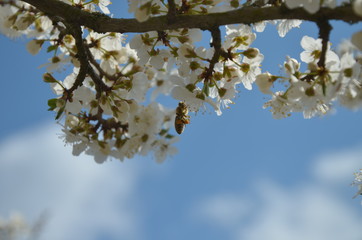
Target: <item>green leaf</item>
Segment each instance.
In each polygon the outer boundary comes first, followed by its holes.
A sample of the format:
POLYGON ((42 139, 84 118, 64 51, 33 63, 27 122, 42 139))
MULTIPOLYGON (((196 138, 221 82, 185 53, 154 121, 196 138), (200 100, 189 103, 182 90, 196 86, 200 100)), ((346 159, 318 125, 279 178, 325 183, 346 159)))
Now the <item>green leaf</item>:
POLYGON ((47 52, 55 51, 58 47, 58 45, 52 45, 47 48, 47 52))
POLYGON ((50 99, 48 100, 48 104, 49 108, 48 111, 50 111, 54 110, 57 106, 56 106, 58 99, 56 98, 52 98, 54 99, 50 99))

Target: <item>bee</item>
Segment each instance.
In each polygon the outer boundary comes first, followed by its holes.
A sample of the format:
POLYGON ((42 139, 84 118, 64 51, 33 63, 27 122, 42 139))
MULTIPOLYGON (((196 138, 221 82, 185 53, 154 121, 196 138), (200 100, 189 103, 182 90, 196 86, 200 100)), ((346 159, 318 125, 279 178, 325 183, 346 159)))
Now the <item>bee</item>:
POLYGON ((188 114, 188 109, 185 103, 183 102, 179 102, 178 106, 176 109, 175 125, 175 129, 178 134, 180 134, 184 131, 185 125, 190 123, 190 116, 186 115, 188 114))

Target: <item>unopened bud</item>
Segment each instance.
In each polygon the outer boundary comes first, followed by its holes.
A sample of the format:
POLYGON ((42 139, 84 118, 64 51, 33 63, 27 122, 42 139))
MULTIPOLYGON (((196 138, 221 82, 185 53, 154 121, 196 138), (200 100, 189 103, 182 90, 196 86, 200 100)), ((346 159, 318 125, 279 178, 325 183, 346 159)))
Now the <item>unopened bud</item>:
POLYGON ((45 73, 43 76, 43 81, 47 83, 55 83, 58 81, 49 73, 45 73))
POLYGON ((252 59, 259 55, 259 50, 256 48, 250 48, 246 50, 242 53, 245 57, 246 57, 250 59, 252 59))

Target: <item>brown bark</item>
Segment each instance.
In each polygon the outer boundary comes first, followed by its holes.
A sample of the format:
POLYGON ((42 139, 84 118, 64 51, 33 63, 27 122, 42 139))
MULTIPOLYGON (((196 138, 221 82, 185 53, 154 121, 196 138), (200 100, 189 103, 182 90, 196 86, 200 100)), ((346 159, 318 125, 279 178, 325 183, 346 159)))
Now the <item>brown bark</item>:
POLYGON ((250 7, 244 7, 237 10, 219 13, 213 13, 201 15, 179 15, 173 16, 171 22, 167 15, 157 17, 153 17, 146 21, 141 23, 135 19, 111 18, 105 15, 97 13, 90 13, 57 0, 22 0, 32 5, 49 16, 55 16, 70 22, 75 22, 80 25, 90 28, 99 33, 112 32, 121 32, 119 33, 135 32, 139 33, 151 31, 160 31, 183 28, 197 28, 205 30, 214 27, 225 25, 242 23, 243 24, 251 24, 266 20, 289 19, 297 19, 316 22, 322 20, 340 20, 351 24, 362 21, 362 17, 355 14, 351 5, 338 7, 334 9, 326 8, 322 8, 315 14, 310 14, 303 9, 288 9, 284 6, 278 7, 268 7, 264 8, 250 7))

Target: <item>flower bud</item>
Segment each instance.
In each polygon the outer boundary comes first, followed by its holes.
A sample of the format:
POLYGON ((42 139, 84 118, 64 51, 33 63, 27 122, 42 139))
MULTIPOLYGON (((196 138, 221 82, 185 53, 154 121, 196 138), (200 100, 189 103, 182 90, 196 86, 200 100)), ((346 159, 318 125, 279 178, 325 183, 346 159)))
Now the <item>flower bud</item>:
POLYGON ((45 73, 43 76, 43 81, 47 83, 55 83, 58 81, 49 73, 45 73))
POLYGON ((242 53, 245 57, 246 57, 250 59, 252 59, 256 57, 257 55, 258 57, 259 51, 257 48, 250 48, 246 50, 242 53))

